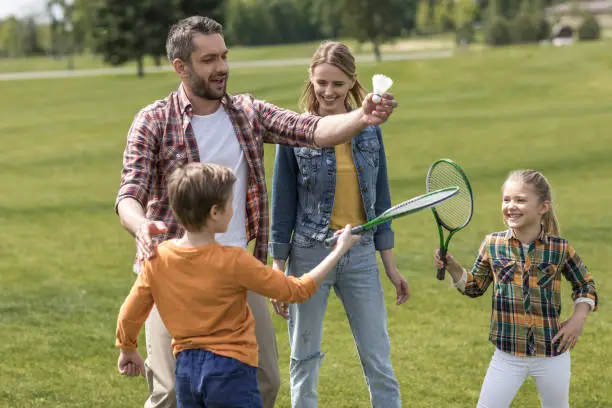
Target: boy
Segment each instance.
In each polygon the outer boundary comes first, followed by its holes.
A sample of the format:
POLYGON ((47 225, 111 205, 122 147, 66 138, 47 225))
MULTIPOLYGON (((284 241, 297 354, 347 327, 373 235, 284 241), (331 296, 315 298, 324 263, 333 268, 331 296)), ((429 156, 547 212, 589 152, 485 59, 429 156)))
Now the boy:
POLYGON ((334 250, 314 269, 300 278, 286 277, 283 273, 263 264, 243 248, 222 246, 215 242, 215 234, 225 232, 233 214, 232 205, 234 174, 227 168, 213 164, 191 163, 173 172, 168 187, 170 207, 186 231, 182 238, 164 242, 158 246, 156 256, 144 263, 142 271, 120 310, 117 326, 117 346, 121 348, 117 369, 123 374, 131 376, 144 374, 144 363, 137 350, 137 336, 154 303, 173 338, 172 345, 177 364, 175 384, 179 408, 227 406, 238 407, 261 407, 261 399, 257 386, 258 349, 255 337, 255 323, 247 303, 247 291, 254 291, 268 297, 288 302, 302 302, 310 298, 337 262, 360 238, 350 234, 350 225, 345 228, 334 250))

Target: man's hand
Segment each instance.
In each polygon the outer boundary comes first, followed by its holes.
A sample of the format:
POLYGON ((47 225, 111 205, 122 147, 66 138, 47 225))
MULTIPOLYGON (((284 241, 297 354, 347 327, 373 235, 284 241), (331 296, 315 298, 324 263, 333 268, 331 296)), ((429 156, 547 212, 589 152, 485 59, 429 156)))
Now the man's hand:
POLYGON ((383 94, 380 102, 376 103, 372 101, 373 93, 367 95, 362 104, 362 109, 363 115, 362 120, 368 125, 378 125, 384 123, 393 112, 398 105, 398 103, 394 98, 392 94, 388 93, 383 94))
POLYGON ((163 222, 159 221, 147 221, 142 222, 136 231, 135 235, 137 247, 142 260, 153 258, 155 251, 155 246, 152 239, 153 236, 162 234, 167 232, 167 228, 163 222))

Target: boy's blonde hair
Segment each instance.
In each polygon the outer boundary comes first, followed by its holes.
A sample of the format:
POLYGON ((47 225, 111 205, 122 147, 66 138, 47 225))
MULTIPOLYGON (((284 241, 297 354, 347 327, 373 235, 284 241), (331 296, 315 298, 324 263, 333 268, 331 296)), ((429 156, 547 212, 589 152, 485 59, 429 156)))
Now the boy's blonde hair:
POLYGON ((202 230, 206 223, 213 205, 224 208, 232 193, 232 188, 237 178, 230 169, 216 164, 199 163, 190 163, 173 172, 168 181, 168 192, 170 207, 180 223, 186 230, 196 232, 202 230))
POLYGON ((540 202, 549 201, 550 205, 548 212, 543 215, 542 220, 544 231, 549 235, 556 236, 560 236, 560 226, 553 207, 552 190, 549 182, 543 174, 535 170, 518 170, 510 173, 506 181, 515 180, 523 183, 532 187, 539 198, 540 202))
MULTIPOLYGON (((356 80, 354 86, 350 89, 345 102, 348 110, 360 107, 366 94, 365 90, 356 78, 356 69, 355 58, 346 44, 336 41, 323 41, 313 56, 309 69, 309 73, 312 74, 317 66, 325 63, 330 64, 338 68, 351 78, 356 80)), ((299 104, 302 109, 306 112, 318 114, 319 106, 314 90, 314 84, 308 79, 301 94, 299 104)))

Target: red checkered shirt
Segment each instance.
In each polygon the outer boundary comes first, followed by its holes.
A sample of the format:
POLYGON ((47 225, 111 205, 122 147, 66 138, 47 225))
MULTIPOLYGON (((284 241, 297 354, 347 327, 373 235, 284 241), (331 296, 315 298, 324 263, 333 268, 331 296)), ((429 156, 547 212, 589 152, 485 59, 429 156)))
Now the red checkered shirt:
MULTIPOLYGON (((193 110, 182 84, 177 91, 139 111, 130 128, 124 153, 120 187, 115 203, 115 210, 121 200, 128 197, 135 199, 145 208, 147 219, 164 222, 168 229, 166 234, 155 237, 155 242, 180 237, 184 231, 174 216, 169 206, 166 186, 168 177, 174 170, 191 162, 200 161, 197 143, 190 122, 193 110)), ((266 264, 269 232, 268 198, 263 157, 263 143, 267 143, 314 147, 314 132, 320 117, 288 111, 261 100, 254 99, 249 94, 227 95, 222 99, 222 103, 233 125, 237 138, 246 158, 248 166, 248 182, 246 206, 246 228, 248 241, 255 239, 254 255, 266 264)))

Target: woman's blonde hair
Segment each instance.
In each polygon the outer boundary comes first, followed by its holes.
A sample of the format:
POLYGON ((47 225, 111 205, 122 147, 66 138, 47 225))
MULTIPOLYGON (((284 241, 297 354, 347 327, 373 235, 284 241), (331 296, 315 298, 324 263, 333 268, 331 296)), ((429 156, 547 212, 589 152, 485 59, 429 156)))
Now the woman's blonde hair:
MULTIPOLYGON (((353 86, 349 91, 345 104, 348 110, 361 106, 363 100, 367 93, 356 78, 356 68, 355 59, 347 45, 341 42, 333 41, 324 41, 319 47, 313 56, 309 69, 311 76, 317 66, 325 63, 330 64, 338 68, 346 74, 349 78, 356 80, 353 86)), ((314 90, 314 86, 309 78, 306 83, 300 97, 300 106, 305 112, 318 113, 319 107, 314 90)))
POLYGON ((532 187, 540 200, 540 202, 549 201, 550 205, 549 210, 543 215, 542 220, 545 232, 549 235, 555 236, 559 236, 560 232, 560 226, 553 207, 552 193, 550 184, 544 175, 535 170, 519 170, 510 173, 506 181, 515 180, 523 183, 532 187))

